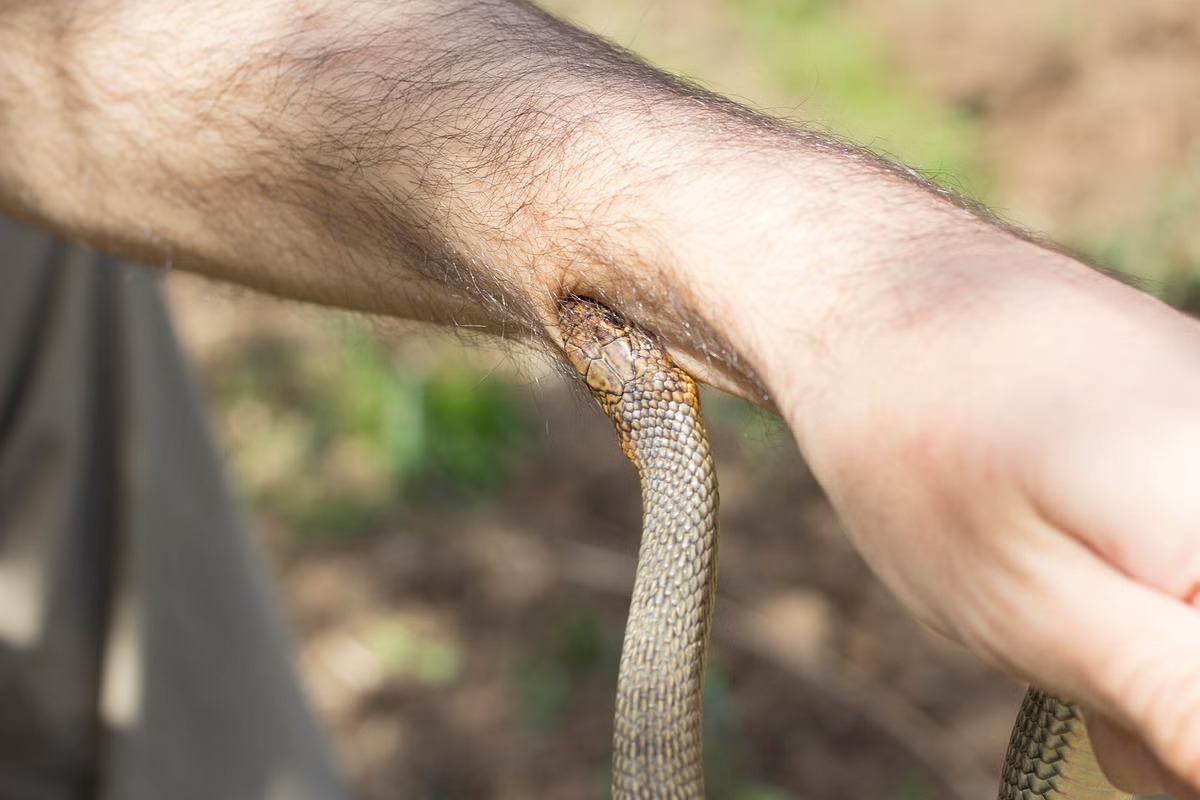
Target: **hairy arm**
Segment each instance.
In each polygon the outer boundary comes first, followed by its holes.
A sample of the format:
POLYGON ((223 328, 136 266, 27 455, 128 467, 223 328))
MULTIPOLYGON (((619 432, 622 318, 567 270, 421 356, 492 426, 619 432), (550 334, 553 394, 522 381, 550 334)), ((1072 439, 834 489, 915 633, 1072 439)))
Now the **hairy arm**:
POLYGON ((761 394, 753 363, 726 364, 740 348, 713 316, 749 289, 746 305, 768 300, 782 280, 801 284, 814 321, 842 302, 836 282, 923 250, 946 235, 1001 247, 1021 246, 887 162, 783 125, 670 79, 596 39, 520 3, 484 0, 335 3, 223 2, 196 9, 185 3, 116 2, 22 4, 4 14, 0 68, 0 147, 14 156, 0 161, 0 208, 152 263, 169 263, 286 295, 373 311, 529 334, 552 319, 555 299, 566 291, 599 296, 657 327, 683 334, 678 345, 722 374, 712 378, 761 394), (743 272, 763 263, 761 279, 743 272))
POLYGON ((0 2, 0 209, 112 250, 317 302, 553 340, 557 298, 568 292, 597 297, 665 336, 673 353, 699 377, 782 412, 859 546, 883 577, 928 623, 1005 667, 1097 708, 1097 738, 1125 782, 1177 780, 1200 787, 1200 620, 1190 605, 1199 584, 1200 336, 1195 323, 1057 253, 993 224, 899 168, 676 82, 523 3, 488 0, 163 2, 159 0, 0 2), (1141 756, 1116 758, 1112 742, 1145 742, 1141 756))

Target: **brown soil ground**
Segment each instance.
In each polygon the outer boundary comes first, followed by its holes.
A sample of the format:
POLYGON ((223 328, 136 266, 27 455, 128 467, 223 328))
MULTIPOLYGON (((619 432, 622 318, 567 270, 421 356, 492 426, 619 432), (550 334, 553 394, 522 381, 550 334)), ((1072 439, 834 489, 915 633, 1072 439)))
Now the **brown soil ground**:
MULTIPOLYGON (((529 405, 545 427, 499 494, 465 508, 418 504, 377 535, 320 551, 278 553, 281 582, 297 631, 302 668, 358 798, 604 798, 616 660, 636 546, 639 509, 635 481, 598 413, 555 379, 530 378, 538 366, 523 371, 529 405)), ((1021 690, 960 651, 923 633, 865 569, 801 461, 789 448, 738 433, 744 426, 719 424, 715 434, 723 488, 722 574, 713 652, 711 796, 718 798, 959 798, 988 796, 1021 690)), ((1200 152, 1200 0, 1011 0, 1002 4, 949 0, 854 0, 851 10, 890 42, 898 69, 939 97, 977 112, 1003 210, 1026 225, 1065 237, 1141 224, 1180 170, 1196 169, 1200 152)), ((274 316, 296 321, 272 303, 217 294, 182 279, 173 286, 185 333, 204 364, 213 365, 274 316), (215 326, 213 312, 252 323, 215 326)), ((733 84, 753 72, 733 55, 711 3, 626 3, 613 13, 636 14, 671 48, 680 36, 726 54, 720 81, 733 84)), ((285 538, 272 519, 257 520, 273 543, 285 538)), ((601 12, 578 5, 595 25, 601 12)), ((1196 241, 1179 244, 1195 257, 1196 241)))
MULTIPOLYGON (((1067 239, 1141 225, 1160 208, 1182 172, 1195 187, 1200 166, 1200 102, 1195 77, 1200 74, 1200 3, 1195 0, 1053 0, 1014 0, 1003 3, 972 3, 959 0, 857 0, 852 4, 889 41, 900 68, 945 101, 967 106, 981 116, 986 150, 1005 212, 1031 228, 1067 239)), ((1189 243, 1193 262, 1200 243, 1191 224, 1189 243)))

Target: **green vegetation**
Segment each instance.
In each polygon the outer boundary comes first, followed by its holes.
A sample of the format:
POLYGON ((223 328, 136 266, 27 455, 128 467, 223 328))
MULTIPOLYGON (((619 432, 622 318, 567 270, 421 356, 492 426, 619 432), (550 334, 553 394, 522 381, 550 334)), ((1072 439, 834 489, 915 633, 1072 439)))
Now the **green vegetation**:
POLYGON ((461 651, 453 645, 437 638, 423 635, 401 622, 389 619, 377 623, 370 632, 370 645, 380 662, 390 674, 400 677, 409 677, 426 686, 443 686, 451 684, 461 675, 463 667, 461 651))
POLYGON ((941 796, 938 790, 925 776, 913 775, 896 788, 894 796, 897 800, 928 800, 941 796))
POLYGON ((499 487, 532 426, 510 385, 486 379, 460 366, 443 364, 433 368, 398 364, 367 326, 335 317, 332 351, 277 339, 265 338, 231 354, 214 370, 226 444, 239 485, 260 509, 279 516, 304 542, 336 541, 371 529, 397 508, 398 501, 470 500, 499 487))
POLYGON ((713 431, 732 430, 738 438, 739 446, 748 455, 750 464, 760 464, 768 468, 780 458, 794 454, 795 446, 788 428, 780 417, 746 401, 701 385, 701 402, 707 426, 713 431))
POLYGON ((783 790, 777 788, 759 785, 751 785, 740 790, 736 796, 736 800, 794 800, 794 795, 783 790))
POLYGON ((976 156, 977 130, 969 113, 939 104, 904 82, 890 62, 884 45, 857 23, 844 3, 825 0, 722 0, 731 26, 740 32, 748 51, 760 62, 761 71, 772 83, 771 92, 796 99, 795 116, 918 169, 932 179, 979 199, 986 199, 988 180, 976 156))
POLYGON ((1200 159, 1186 168, 1167 177, 1155 202, 1132 225, 1085 238, 1080 249, 1097 263, 1146 282, 1147 288, 1174 305, 1200 313, 1200 243, 1195 224, 1200 214, 1200 159))
POLYGON ((538 730, 554 731, 568 707, 572 692, 585 678, 599 674, 601 670, 614 681, 620 653, 620 642, 610 637, 600 619, 591 611, 566 608, 538 647, 517 659, 511 670, 513 693, 527 725, 538 730))

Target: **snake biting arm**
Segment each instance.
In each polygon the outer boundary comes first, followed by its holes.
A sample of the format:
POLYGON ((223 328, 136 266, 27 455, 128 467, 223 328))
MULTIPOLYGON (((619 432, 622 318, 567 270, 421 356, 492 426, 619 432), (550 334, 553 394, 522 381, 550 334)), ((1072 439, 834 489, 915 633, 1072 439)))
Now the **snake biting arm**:
POLYGON ((1194 322, 945 196, 903 168, 676 81, 525 3, 500 0, 217 0, 208 4, 147 0, 0 0, 0 209, 69 236, 155 264, 167 263, 290 297, 520 336, 557 338, 557 300, 568 293, 597 298, 661 336, 672 356, 694 376, 781 412, 867 559, 922 620, 1016 674, 1078 699, 1096 712, 1096 745, 1122 783, 1200 786, 1200 622, 1192 606, 1200 581, 1200 335, 1194 322))

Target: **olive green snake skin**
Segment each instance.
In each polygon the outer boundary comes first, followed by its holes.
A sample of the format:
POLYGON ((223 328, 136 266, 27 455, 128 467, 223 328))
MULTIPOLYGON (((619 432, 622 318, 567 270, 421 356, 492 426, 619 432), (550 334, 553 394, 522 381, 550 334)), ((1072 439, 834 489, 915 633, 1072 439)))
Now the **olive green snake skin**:
MULTIPOLYGON (((621 447, 639 472, 643 501, 643 530, 635 582, 621 658, 614 729, 613 800, 701 800, 704 796, 702 722, 704 669, 716 586, 718 485, 693 379, 675 365, 652 335, 591 300, 569 298, 562 300, 559 326, 565 353, 615 427, 621 447)), ((1131 796, 1111 787, 1098 770, 1079 711, 1073 704, 1032 688, 1022 704, 1004 761, 998 800, 1114 800, 1131 796)))

